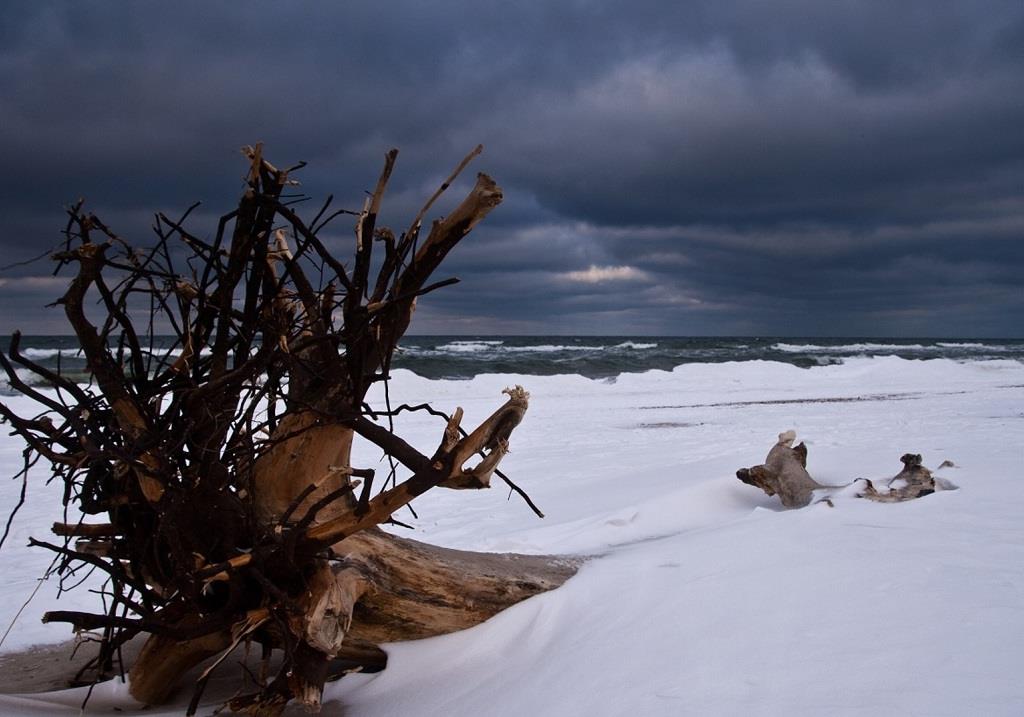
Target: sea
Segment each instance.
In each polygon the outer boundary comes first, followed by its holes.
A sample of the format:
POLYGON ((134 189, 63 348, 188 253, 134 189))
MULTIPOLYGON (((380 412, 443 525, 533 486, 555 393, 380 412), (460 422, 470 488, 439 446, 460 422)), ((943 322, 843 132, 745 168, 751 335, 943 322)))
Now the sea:
MULTIPOLYGON (((652 370, 670 370, 682 364, 760 361, 782 362, 805 368, 842 363, 852 358, 894 356, 917 361, 944 359, 962 362, 1008 359, 1024 362, 1024 339, 900 338, 690 337, 570 336, 422 336, 403 337, 393 360, 393 368, 406 369, 429 379, 468 379, 481 374, 547 375, 576 374, 595 379, 610 379, 625 373, 639 373, 652 370)), ((20 352, 33 361, 82 382, 88 380, 84 361, 74 336, 23 336, 20 352)), ((154 341, 153 364, 172 360, 175 354, 169 337, 154 341)), ((11 392, 5 380, 0 383, 0 392, 11 392)), ((19 370, 19 375, 31 381, 30 373, 19 370)))

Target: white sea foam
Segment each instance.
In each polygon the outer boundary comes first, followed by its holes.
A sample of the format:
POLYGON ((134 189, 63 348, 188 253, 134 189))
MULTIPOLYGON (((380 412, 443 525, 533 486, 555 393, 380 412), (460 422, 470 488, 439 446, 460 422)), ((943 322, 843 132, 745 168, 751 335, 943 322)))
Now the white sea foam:
MULTIPOLYGON (((493 340, 466 340, 464 341, 454 341, 437 346, 434 351, 441 353, 464 353, 468 354, 479 353, 548 353, 582 351, 598 351, 608 349, 605 345, 544 344, 538 344, 521 346, 507 345, 505 341, 493 340)), ((617 346, 623 348, 651 348, 658 344, 635 344, 631 342, 626 342, 617 346)), ((432 350, 426 349, 418 352, 422 355, 437 355, 428 353, 432 350)))
POLYGON ((811 344, 798 344, 776 343, 771 346, 775 350, 790 353, 817 353, 887 351, 915 351, 928 350, 932 348, 919 344, 893 344, 861 343, 831 346, 826 346, 811 344))
POLYGON ((1013 348, 1004 345, 979 343, 973 342, 937 342, 936 346, 944 348, 957 349, 980 349, 988 351, 997 352, 1009 351, 1013 348))
MULTIPOLYGON (((60 355, 65 358, 83 359, 84 355, 81 349, 67 348, 42 348, 28 347, 21 350, 22 355, 29 359, 38 360, 52 359, 60 355)), ((175 349, 163 348, 143 349, 143 353, 155 357, 176 357, 182 354, 180 347, 175 349)), ((205 356, 212 355, 212 350, 208 348, 203 348, 200 353, 205 356)))
POLYGON ((597 351, 604 350, 606 347, 602 345, 561 345, 539 344, 541 345, 523 346, 510 346, 505 348, 510 352, 515 353, 550 353, 561 352, 584 351, 597 351))
POLYGON ((56 357, 59 353, 67 357, 81 358, 82 354, 81 350, 68 348, 61 349, 51 348, 39 348, 29 347, 21 350, 21 353, 27 358, 35 360, 43 360, 56 357))
POLYGON ((615 348, 641 350, 650 349, 658 347, 658 343, 639 343, 631 341, 627 341, 616 345, 612 348, 615 348))
POLYGON ((486 351, 493 351, 495 348, 503 345, 505 341, 497 340, 459 340, 438 346, 436 350, 457 353, 474 353, 486 351))

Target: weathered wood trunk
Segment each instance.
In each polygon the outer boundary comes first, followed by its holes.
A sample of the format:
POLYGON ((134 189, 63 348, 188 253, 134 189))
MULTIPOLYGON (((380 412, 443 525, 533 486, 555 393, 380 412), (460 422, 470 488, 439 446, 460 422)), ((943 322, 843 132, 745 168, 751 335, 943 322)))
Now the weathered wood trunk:
POLYGON ((770 496, 778 495, 783 505, 788 508, 803 507, 809 503, 814 491, 825 487, 812 479, 806 469, 807 448, 803 443, 793 446, 796 435, 794 431, 787 431, 780 434, 778 441, 770 450, 764 464, 737 471, 737 477, 743 482, 760 488, 770 496))
POLYGON ((349 635, 355 639, 376 643, 431 637, 467 628, 482 622, 504 609, 529 597, 556 588, 574 574, 578 565, 578 559, 530 555, 480 553, 443 548, 395 536, 372 528, 334 546, 334 550, 347 566, 366 578, 371 588, 357 604, 349 635))
MULTIPOLYGON (((262 695, 251 695, 233 706, 252 715, 276 715, 292 697, 314 710, 319 704, 328 660, 346 654, 353 662, 361 655, 380 661, 378 643, 424 638, 468 628, 529 597, 557 587, 575 572, 577 561, 551 556, 494 555, 445 549, 391 535, 375 528, 365 528, 330 545, 334 566, 322 561, 307 581, 302 610, 291 632, 303 636, 297 658, 302 678, 274 682, 262 695), (346 653, 345 644, 355 645, 355 651, 346 653)), ((331 494, 341 494, 318 511, 308 527, 329 529, 338 522, 365 520, 378 524, 384 516, 362 519, 353 493, 349 460, 353 431, 343 426, 322 423, 312 412, 289 414, 277 427, 278 443, 255 463, 253 489, 257 514, 264 525, 273 527, 286 515, 303 516, 331 494)), ((154 635, 131 671, 131 694, 148 704, 163 701, 177 676, 231 644, 229 632, 181 643, 154 635), (143 679, 149 674, 159 674, 162 679, 143 679)), ((510 401, 464 441, 458 441, 450 423, 439 450, 454 454, 447 481, 473 477, 480 486, 490 476, 461 466, 473 454, 489 446, 502 455, 513 424, 505 422, 512 412, 517 423, 526 406, 525 392, 510 391, 510 401)))
POLYGON ((396 537, 377 528, 415 498, 433 488, 486 488, 495 474, 526 496, 497 469, 528 406, 527 391, 509 387, 507 400, 471 432, 461 429, 462 409, 442 413, 428 406, 370 407, 365 400, 371 384, 388 381, 392 354, 411 321, 417 298, 458 280, 426 283, 448 254, 502 199, 501 189, 482 173, 464 199, 420 237, 424 216, 481 147, 469 154, 399 236, 376 223, 398 151, 388 152, 380 178, 359 212, 330 211, 330 199, 308 223, 295 213, 282 191, 295 183, 290 173, 267 162, 260 146, 244 148, 250 164, 245 193, 208 242, 162 214, 157 217, 158 244, 147 252, 138 252, 79 204, 69 209, 66 246, 54 259, 77 270, 60 302, 85 354, 94 383, 84 388, 19 354, 17 333, 0 361, 13 387, 36 399, 46 413, 24 419, 0 403, 0 414, 28 444, 26 467, 42 456, 66 487, 65 502, 107 522, 54 525, 65 545, 38 544, 60 553, 67 565, 86 563, 110 575, 111 612, 104 615, 60 611, 45 617, 104 632, 96 670, 109 673, 117 647, 139 633, 150 635, 130 671, 130 692, 148 704, 166 700, 185 671, 209 660, 194 690, 192 712, 211 673, 242 643, 256 642, 283 655, 277 674, 231 702, 231 708, 255 715, 277 715, 292 699, 318 710, 324 683, 341 662, 349 669, 384 667, 383 642, 439 635, 472 626, 523 599, 558 586, 576 570, 574 561, 550 556, 487 555, 448 550, 396 537), (422 454, 391 431, 388 420, 401 411, 424 410, 447 419, 433 455, 422 454), (332 256, 318 235, 334 218, 356 214, 354 256, 347 266, 332 256), (353 440, 365 440, 378 447, 395 470, 375 481, 375 470, 351 465, 353 440), (56 391, 56 401, 21 380, 13 364, 32 372, 56 391), (172 346, 161 345, 153 331, 168 325, 176 333, 172 346), (173 239, 192 255, 184 266, 168 248, 173 239), (151 312, 142 327, 132 321, 140 303, 151 312), (94 325, 89 302, 98 302, 107 317, 94 325))
MULTIPOLYGON (((327 496, 350 484, 349 473, 353 432, 351 428, 335 423, 324 423, 312 410, 286 414, 278 426, 273 438, 282 441, 257 460, 254 466, 252 491, 255 510, 260 521, 272 526, 291 507, 294 500, 311 484, 317 486, 293 509, 293 515, 304 516, 313 505, 327 496)), ((317 515, 322 520, 328 516, 335 517, 355 506, 352 493, 345 493, 323 508, 317 515)))

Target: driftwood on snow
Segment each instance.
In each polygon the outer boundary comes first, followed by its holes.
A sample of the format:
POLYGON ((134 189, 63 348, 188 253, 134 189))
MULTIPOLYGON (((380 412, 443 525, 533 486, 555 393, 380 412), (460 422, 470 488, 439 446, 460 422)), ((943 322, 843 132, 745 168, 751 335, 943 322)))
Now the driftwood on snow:
POLYGON ((258 147, 247 147, 248 173, 238 208, 222 217, 211 237, 190 232, 182 218, 155 216, 156 246, 138 251, 79 203, 69 209, 65 246, 53 259, 74 272, 59 302, 88 362, 89 385, 78 384, 21 354, 17 332, 0 363, 12 387, 39 403, 41 414, 23 417, 0 402, 0 417, 27 443, 23 475, 40 460, 65 487, 64 507, 96 518, 54 524, 58 542, 32 541, 58 554, 58 571, 71 582, 90 569, 106 573, 106 612, 53 611, 43 618, 98 632, 102 641, 93 676, 128 670, 131 695, 147 704, 167 700, 184 671, 209 660, 194 689, 190 712, 195 710, 207 680, 240 647, 254 644, 282 656, 275 674, 249 675, 230 707, 252 715, 277 716, 291 700, 317 711, 324 683, 340 659, 352 669, 381 669, 387 660, 378 643, 437 635, 466 628, 527 597, 557 587, 575 571, 574 562, 552 556, 498 556, 447 550, 396 537, 377 528, 431 488, 487 488, 495 475, 536 506, 498 468, 528 407, 528 393, 517 385, 486 420, 464 430, 462 409, 446 414, 425 404, 393 406, 385 389, 386 407, 371 408, 364 399, 372 384, 388 382, 392 355, 412 318, 417 298, 457 280, 429 281, 447 255, 503 198, 493 179, 481 173, 460 203, 422 232, 425 217, 437 199, 481 148, 472 151, 399 235, 376 224, 398 151, 388 152, 380 177, 359 211, 332 210, 330 197, 311 218, 297 214, 294 171, 273 166, 258 147), (394 433, 394 417, 413 410, 443 417, 434 453, 424 454, 394 433), (355 217, 353 257, 345 264, 329 252, 323 230, 345 214, 355 217), (385 471, 350 464, 355 437, 377 446, 387 460, 385 471), (120 646, 140 633, 149 636, 134 664, 120 665, 120 646), (157 342, 170 333, 171 346, 157 342), (35 375, 30 384, 18 370, 35 375))
MULTIPOLYGON (((763 464, 738 470, 736 474, 738 479, 745 483, 761 489, 769 496, 778 495, 783 506, 789 508, 803 507, 815 500, 828 500, 830 493, 847 487, 820 484, 811 477, 807 470, 807 446, 803 443, 793 445, 797 434, 791 430, 780 434, 777 442, 770 450, 763 464)), ((854 496, 880 502, 899 502, 922 497, 942 489, 955 488, 951 483, 936 480, 928 469, 922 465, 922 457, 918 454, 905 454, 900 459, 904 467, 900 473, 887 481, 883 489, 878 489, 871 480, 861 478, 853 483, 862 483, 854 496)))

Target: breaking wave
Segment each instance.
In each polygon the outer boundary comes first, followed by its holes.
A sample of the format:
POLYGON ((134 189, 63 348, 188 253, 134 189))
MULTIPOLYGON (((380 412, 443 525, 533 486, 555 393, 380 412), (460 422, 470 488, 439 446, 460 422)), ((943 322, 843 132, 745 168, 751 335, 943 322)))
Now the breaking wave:
POLYGON ((790 353, 842 353, 865 352, 910 351, 928 350, 929 347, 919 344, 896 344, 862 343, 839 345, 793 344, 777 343, 772 346, 774 350, 790 353))

